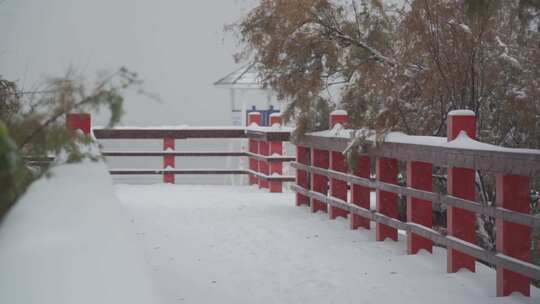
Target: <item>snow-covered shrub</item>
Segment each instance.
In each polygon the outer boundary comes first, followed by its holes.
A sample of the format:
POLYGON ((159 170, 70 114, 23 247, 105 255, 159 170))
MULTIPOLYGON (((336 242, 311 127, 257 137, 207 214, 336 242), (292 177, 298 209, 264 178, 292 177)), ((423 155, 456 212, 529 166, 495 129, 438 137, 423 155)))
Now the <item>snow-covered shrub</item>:
POLYGON ((120 69, 114 72, 100 77, 95 85, 89 85, 87 81, 71 72, 64 77, 50 79, 46 80, 45 89, 33 92, 23 92, 18 89, 15 83, 0 78, 0 218, 33 181, 39 178, 47 173, 48 167, 45 163, 50 159, 62 155, 60 159, 64 162, 77 162, 87 158, 96 158, 92 150, 85 147, 93 142, 90 136, 71 134, 65 125, 65 117, 68 112, 93 111, 105 108, 110 112, 109 126, 118 123, 123 113, 123 92, 132 86, 140 86, 141 82, 136 74, 124 68, 120 69))
POLYGON ((6 126, 0 120, 0 183, 1 187, 0 196, 0 215, 6 212, 18 196, 21 191, 23 190, 25 182, 25 173, 23 163, 18 153, 16 145, 9 135, 6 126))

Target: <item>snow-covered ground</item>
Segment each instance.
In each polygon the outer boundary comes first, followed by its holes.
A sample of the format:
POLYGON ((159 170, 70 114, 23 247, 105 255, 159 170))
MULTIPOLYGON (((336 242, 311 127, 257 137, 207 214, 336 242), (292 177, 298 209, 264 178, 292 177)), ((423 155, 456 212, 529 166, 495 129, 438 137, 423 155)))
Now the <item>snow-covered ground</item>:
POLYGON ((113 185, 104 163, 83 163, 55 168, 52 177, 35 183, 0 224, 0 304, 70 303, 297 303, 540 303, 540 291, 534 288, 530 299, 516 294, 509 298, 495 298, 495 272, 479 263, 476 275, 465 271, 455 274, 445 274, 445 250, 436 247, 434 256, 423 252, 417 256, 406 256, 403 235, 400 242, 374 242, 374 231, 349 231, 344 219, 329 221, 326 214, 311 214, 306 207, 294 207, 294 193, 271 194, 253 187, 154 185, 113 185))
POLYGON ((373 231, 349 231, 344 219, 329 221, 326 214, 311 214, 307 208, 294 208, 294 193, 270 194, 251 187, 213 186, 184 186, 162 185, 141 186, 117 185, 116 191, 128 213, 140 242, 144 244, 146 256, 164 303, 412 303, 540 303, 540 291, 534 288, 530 299, 516 294, 509 298, 495 298, 495 272, 479 263, 477 273, 461 272, 454 274, 446 274, 446 251, 435 247, 435 254, 422 253, 416 256, 407 256, 403 235, 398 243, 390 242, 376 243, 373 231))
POLYGON ((44 178, 33 184, 0 224, 0 304, 95 304, 99 303, 116 304, 122 303, 137 304, 158 303, 149 268, 138 242, 126 217, 123 208, 114 193, 111 178, 104 163, 81 163, 81 164, 61 166, 53 169, 51 178, 44 178))

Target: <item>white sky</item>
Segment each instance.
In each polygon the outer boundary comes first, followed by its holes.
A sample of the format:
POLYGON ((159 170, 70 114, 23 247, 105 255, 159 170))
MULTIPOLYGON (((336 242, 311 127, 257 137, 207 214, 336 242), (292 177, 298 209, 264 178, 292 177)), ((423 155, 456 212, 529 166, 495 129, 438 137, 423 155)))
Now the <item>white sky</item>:
POLYGON ((246 11, 251 0, 19 0, 4 0, 0 7, 0 26, 3 30, 0 48, 0 75, 11 80, 17 80, 23 89, 33 89, 44 76, 61 76, 71 65, 91 79, 99 71, 115 69, 123 65, 139 73, 146 83, 145 88, 160 95, 164 102, 160 104, 141 96, 129 96, 126 104, 127 114, 123 121, 123 125, 169 125, 173 124, 212 125, 229 124, 229 91, 213 88, 212 82, 237 68, 231 56, 238 49, 237 42, 231 34, 223 32, 223 26, 239 19, 246 11))

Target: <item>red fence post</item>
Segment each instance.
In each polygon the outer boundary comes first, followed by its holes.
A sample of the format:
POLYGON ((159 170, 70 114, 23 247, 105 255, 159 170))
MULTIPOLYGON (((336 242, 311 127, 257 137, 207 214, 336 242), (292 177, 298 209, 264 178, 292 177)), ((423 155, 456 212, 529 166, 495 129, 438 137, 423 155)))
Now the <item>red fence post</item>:
MULTIPOLYGON (((271 156, 278 156, 283 155, 283 141, 269 141, 269 150, 271 156)), ((270 164, 270 170, 269 175, 275 175, 273 174, 283 175, 283 161, 272 161, 270 164)), ((280 193, 283 191, 282 182, 280 181, 271 181, 269 183, 270 193, 280 193)), ((281 114, 277 113, 270 114, 270 126, 275 127, 273 126, 280 127, 282 122, 281 114)))
MULTIPOLYGON (((523 261, 530 261, 531 255, 531 230, 529 227, 515 223, 508 222, 501 219, 496 219, 496 246, 498 252, 523 261)), ((496 201, 497 207, 501 207, 513 211, 529 214, 530 210, 529 183, 529 178, 525 176, 505 175, 498 175, 496 178, 496 201)), ((520 292, 526 296, 530 296, 530 279, 526 277, 501 267, 497 267, 497 297, 509 296, 513 292, 520 292)))
MULTIPOLYGON (((261 122, 261 114, 258 112, 250 112, 248 115, 248 126, 254 124, 257 126, 259 126, 261 122)), ((249 152, 255 154, 259 154, 259 146, 258 141, 253 139, 249 139, 249 152)), ((259 172, 259 162, 255 158, 251 157, 249 159, 249 169, 255 172, 259 172)), ((250 175, 249 180, 249 185, 254 185, 258 183, 258 179, 255 175, 250 175)))
MULTIPOLYGON (((297 159, 298 163, 309 166, 311 163, 311 150, 307 147, 297 146, 297 159)), ((296 173, 296 181, 297 185, 307 190, 311 189, 310 180, 310 176, 308 172, 303 170, 298 170, 297 168, 296 173)), ((296 206, 306 205, 310 205, 309 197, 299 193, 296 193, 296 206)))
MULTIPOLYGON (((270 143, 265 140, 262 140, 258 142, 259 155, 268 156, 270 155, 270 149, 269 144, 270 143)), ((259 168, 259 172, 263 174, 268 176, 269 174, 269 165, 267 160, 259 160, 258 163, 259 168)), ((269 188, 269 184, 268 180, 262 178, 258 178, 259 188, 269 188)))
POLYGON ((91 114, 85 113, 70 113, 66 115, 66 125, 69 130, 73 132, 77 130, 80 130, 86 135, 90 134, 92 130, 91 129, 91 114))
MULTIPOLYGON (((412 188, 431 192, 433 188, 432 176, 433 168, 432 164, 428 163, 409 161, 407 164, 407 185, 412 188)), ((417 223, 431 229, 433 224, 432 213, 432 206, 431 202, 411 197, 407 197, 407 222, 417 223)), ((411 232, 407 235, 408 253, 411 254, 416 254, 419 250, 424 249, 432 253, 432 248, 433 244, 431 240, 425 238, 411 232)))
MULTIPOLYGON (((396 159, 382 158, 377 158, 376 163, 376 168, 377 180, 386 183, 397 184, 398 166, 398 162, 396 159)), ((380 190, 377 190, 377 212, 378 212, 393 218, 398 218, 397 194, 380 190)), ((376 227, 376 241, 384 241, 387 237, 397 242, 398 238, 398 234, 397 229, 391 227, 377 222, 376 227)))
MULTIPOLYGON (((325 150, 312 149, 312 158, 313 166, 318 168, 329 169, 329 152, 325 150)), ((328 179, 326 176, 312 173, 312 183, 313 191, 326 195, 328 194, 328 179)), ((321 211, 327 212, 327 206, 326 204, 315 199, 311 199, 311 211, 315 213, 320 210, 321 211)))
MULTIPOLYGON (((352 203, 356 205, 366 209, 370 209, 370 201, 371 197, 370 192, 371 192, 370 188, 358 185, 352 184, 352 203)), ((371 168, 370 160, 369 156, 360 156, 355 170, 354 175, 365 178, 370 178, 371 168)), ((370 229, 370 220, 362 217, 358 215, 352 214, 350 220, 350 226, 352 230, 362 227, 366 229, 370 229)))
MULTIPOLYGON (((330 185, 331 189, 330 191, 332 196, 347 202, 348 196, 347 182, 335 179, 331 179, 330 185)), ((346 173, 347 169, 346 159, 342 152, 331 151, 330 156, 330 168, 335 171, 346 173)), ((338 110, 330 113, 330 125, 332 129, 338 124, 342 125, 346 123, 348 118, 347 112, 342 110, 338 110)), ((330 206, 329 209, 329 215, 330 219, 334 219, 341 216, 342 217, 347 218, 349 213, 345 210, 336 207, 330 206)))
MULTIPOLYGON (((163 143, 163 150, 166 151, 174 151, 175 149, 175 139, 173 138, 165 137, 163 143)), ((163 161, 163 163, 164 169, 174 169, 175 167, 175 156, 164 156, 163 161)), ((173 184, 175 183, 175 175, 170 173, 166 173, 163 175, 163 179, 164 183, 168 183, 173 184)))
MULTIPOLYGON (((476 235, 475 231, 476 217, 474 213, 462 209, 448 206, 447 211, 447 224, 448 234, 470 243, 476 243, 476 235)), ((475 201, 475 171, 471 169, 448 167, 448 194, 455 197, 471 200, 475 201)), ((451 111, 448 117, 447 137, 449 142, 456 139, 463 130, 472 139, 476 139, 476 118, 474 112, 465 110, 451 111)), ((474 257, 470 256, 449 247, 447 254, 447 271, 452 274, 462 268, 466 268, 475 273, 475 261, 474 257)))

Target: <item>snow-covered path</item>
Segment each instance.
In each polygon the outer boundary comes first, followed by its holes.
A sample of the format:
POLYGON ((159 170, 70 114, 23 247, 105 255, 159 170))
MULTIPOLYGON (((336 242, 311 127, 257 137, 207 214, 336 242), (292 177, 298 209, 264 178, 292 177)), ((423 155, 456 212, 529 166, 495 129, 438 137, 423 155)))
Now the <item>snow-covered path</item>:
POLYGON ((508 298, 495 298, 495 272, 478 263, 478 273, 461 272, 456 274, 445 274, 446 251, 436 247, 434 256, 422 252, 419 256, 406 256, 404 238, 397 243, 388 241, 381 243, 374 242, 374 231, 350 231, 344 218, 331 222, 324 213, 312 214, 307 209, 294 207, 294 193, 270 194, 252 187, 155 185, 145 186, 117 185, 116 190, 142 243, 163 303, 420 303, 540 303, 540 291, 533 289, 533 297, 528 299, 516 294, 508 298))

